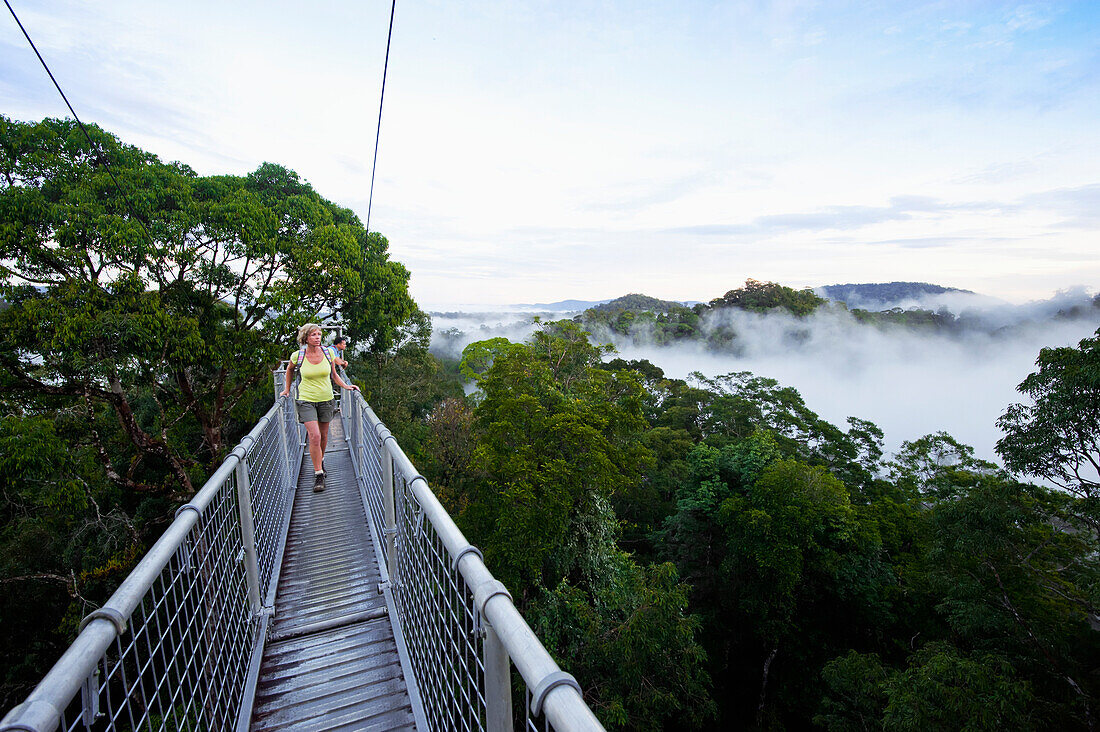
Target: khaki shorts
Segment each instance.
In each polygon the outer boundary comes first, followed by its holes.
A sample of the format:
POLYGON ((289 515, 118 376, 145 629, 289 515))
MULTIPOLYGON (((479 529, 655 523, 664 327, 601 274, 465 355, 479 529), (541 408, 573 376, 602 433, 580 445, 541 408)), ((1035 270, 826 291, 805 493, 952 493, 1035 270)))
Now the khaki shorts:
POLYGON ((316 421, 322 423, 326 423, 331 422, 334 416, 335 404, 335 399, 317 403, 300 400, 296 400, 299 422, 304 423, 310 421, 316 421))

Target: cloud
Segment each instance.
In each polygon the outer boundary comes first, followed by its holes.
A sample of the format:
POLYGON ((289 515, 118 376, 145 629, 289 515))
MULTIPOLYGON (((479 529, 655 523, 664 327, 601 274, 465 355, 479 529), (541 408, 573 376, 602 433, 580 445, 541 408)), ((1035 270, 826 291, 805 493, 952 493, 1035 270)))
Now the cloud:
MULTIPOLYGON (((614 344, 624 359, 646 358, 666 371, 669 377, 684 378, 696 370, 710 377, 746 370, 797 388, 809 407, 834 424, 843 425, 848 415, 869 419, 885 429, 887 450, 897 450, 901 443, 942 429, 975 448, 980 457, 997 460, 993 447, 1000 435, 994 422, 1008 405, 1021 399, 1015 388, 1031 370, 1041 347, 1072 346, 1095 330, 1100 320, 1083 287, 1018 307, 973 294, 944 293, 910 305, 948 309, 959 315, 960 328, 952 332, 862 325, 843 309, 825 309, 803 319, 775 312, 764 315, 734 310, 720 311, 705 318, 703 330, 731 329, 738 335, 731 349, 719 352, 697 341, 657 347, 641 329, 626 337, 611 333, 595 333, 595 340, 614 344)), ((433 351, 455 356, 471 341, 502 336, 518 342, 535 330, 530 313, 456 314, 433 315, 433 351)))
POLYGON ((971 237, 911 237, 905 238, 874 240, 866 243, 873 245, 893 245, 908 248, 921 249, 956 246, 977 241, 984 243, 988 242, 986 238, 978 239, 971 237))
POLYGON ((953 182, 961 184, 983 183, 988 184, 995 184, 1018 179, 1039 171, 1039 166, 1032 160, 1015 161, 989 164, 976 172, 955 178, 953 182))
POLYGON ((1055 189, 1030 195, 1023 199, 1024 205, 1053 212, 1064 217, 1061 226, 1068 228, 1080 228, 1091 229, 1100 226, 1100 183, 1077 187, 1055 189))
POLYGON ((681 176, 666 179, 632 183, 624 186, 625 192, 610 200, 596 201, 583 207, 583 210, 595 212, 622 212, 633 211, 678 200, 719 181, 722 176, 719 170, 704 170, 681 176))
POLYGON ((951 203, 925 196, 902 195, 891 198, 889 206, 829 206, 816 212, 779 214, 760 216, 745 224, 718 224, 689 226, 666 229, 663 233, 708 236, 767 236, 796 231, 850 231, 885 222, 911 220, 916 215, 936 216, 959 211, 990 211, 1007 208, 1002 204, 991 202, 973 202, 951 203))

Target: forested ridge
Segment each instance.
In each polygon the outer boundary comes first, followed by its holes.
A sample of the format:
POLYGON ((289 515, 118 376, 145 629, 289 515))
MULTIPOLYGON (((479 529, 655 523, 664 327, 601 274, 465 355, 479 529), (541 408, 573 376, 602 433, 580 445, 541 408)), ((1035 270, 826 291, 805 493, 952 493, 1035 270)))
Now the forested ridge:
MULTIPOLYGON (((778 315, 794 319, 794 325, 818 313, 849 318, 857 324, 886 330, 898 329, 956 336, 971 334, 1003 334, 1011 328, 989 319, 980 311, 953 312, 947 308, 907 307, 896 306, 881 310, 848 307, 843 301, 830 301, 808 288, 796 289, 777 283, 749 279, 743 285, 707 302, 690 306, 637 294, 624 296, 576 315, 573 320, 592 333, 597 340, 622 342, 640 346, 667 346, 687 343, 700 345, 713 352, 739 353, 742 347, 738 324, 731 315, 765 316, 778 315)), ((891 300, 930 294, 972 294, 965 291, 918 283, 888 283, 883 285, 842 285, 819 288, 828 292, 840 287, 839 294, 855 293, 868 300, 891 300)), ((1035 316, 1042 318, 1096 318, 1100 313, 1100 294, 1090 298, 1081 296, 1057 311, 1035 316)), ((451 340, 460 340, 463 333, 450 332, 451 340)))
MULTIPOLYGON (((1001 419, 1003 468, 975 458, 972 449, 942 432, 904 443, 897 455, 883 455, 883 431, 865 419, 829 424, 790 387, 750 372, 672 380, 648 361, 625 361, 588 333, 600 317, 619 318, 625 309, 542 324, 524 343, 495 338, 467 345, 460 360, 443 361, 427 352, 430 323, 408 296, 406 269, 388 259, 386 241, 280 166, 266 165, 247 177, 202 177, 97 132, 90 147, 69 122, 16 123, 0 117, 0 255, 3 277, 0 461, 3 484, 0 558, 3 706, 16 704, 72 639, 78 620, 112 591, 222 455, 271 403, 270 367, 290 349, 294 324, 325 311, 347 323, 354 345, 349 371, 558 661, 581 682, 587 700, 609 729, 1094 729, 1100 709, 1100 638, 1094 628, 1100 599, 1100 332, 1073 348, 1045 349, 1001 419), (107 161, 133 196, 129 211, 104 171, 107 161)), ((799 318, 824 305, 814 293, 753 281, 707 304, 664 312, 671 334, 709 309, 785 310, 799 318)))

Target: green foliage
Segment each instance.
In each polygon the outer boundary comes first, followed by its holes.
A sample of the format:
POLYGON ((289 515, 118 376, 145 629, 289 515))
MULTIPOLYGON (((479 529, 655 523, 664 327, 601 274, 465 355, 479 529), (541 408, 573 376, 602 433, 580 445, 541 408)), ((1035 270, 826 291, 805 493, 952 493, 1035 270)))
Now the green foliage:
POLYGON ((905 441, 889 466, 891 477, 900 484, 916 487, 925 492, 946 493, 953 492, 957 480, 970 481, 973 475, 996 472, 996 465, 974 457, 974 450, 971 446, 960 443, 947 433, 942 432, 926 435, 913 441, 905 441))
POLYGON ((445 478, 444 499, 459 512, 458 523, 483 549, 488 566, 509 588, 560 662, 591 685, 586 695, 604 723, 612 729, 662 729, 673 723, 696 729, 713 714, 704 655, 695 638, 697 621, 686 612, 687 590, 671 565, 643 567, 618 547, 619 524, 612 501, 635 493, 655 459, 645 445, 644 390, 634 371, 598 368, 604 349, 590 345, 586 334, 570 322, 545 324, 526 344, 487 343, 468 348, 464 359, 477 376, 481 394, 471 422, 460 404, 443 402, 432 414, 431 465, 445 478), (453 469, 468 459, 467 471, 453 469))
POLYGON ((847 654, 834 659, 822 668, 822 677, 825 687, 818 713, 812 718, 815 725, 833 732, 861 732, 882 728, 882 714, 887 702, 886 686, 890 676, 876 654, 862 654, 850 649, 847 654))
POLYGON ((814 718, 815 724, 833 732, 842 732, 878 729, 916 732, 931 729, 978 730, 1029 729, 1038 727, 1033 711, 1035 701, 1029 682, 1020 679, 1006 659, 995 654, 984 653, 964 654, 949 643, 937 642, 924 646, 910 658, 907 668, 899 670, 885 668, 876 655, 851 652, 825 665, 823 676, 828 690, 823 698, 820 711, 814 718))
POLYGON ((936 607, 956 636, 970 647, 998 654, 1012 664, 1046 699, 1060 707, 1059 716, 1073 717, 1078 725, 1100 688, 1089 672, 1100 657, 1100 643, 1090 625, 1100 584, 1100 567, 1085 557, 1094 556, 1098 546, 1089 532, 1062 530, 1074 524, 1067 497, 1038 486, 1025 485, 996 475, 976 476, 934 505, 931 515, 932 531, 925 575, 929 588, 938 601, 936 607))
POLYGON ((778 308, 782 308, 797 316, 807 316, 827 301, 817 296, 810 288, 796 290, 772 282, 764 283, 749 278, 743 287, 729 291, 721 297, 713 300, 709 303, 711 309, 734 308, 761 313, 778 308))
POLYGON ((1076 348, 1048 348, 1041 351, 1037 360, 1038 370, 1027 377, 1017 388, 1032 403, 1011 405, 998 420, 998 426, 1006 435, 997 443, 997 450, 1008 468, 1049 480, 1079 497, 1078 512, 1089 522, 1093 531, 1100 535, 1100 329, 1094 337, 1081 340, 1076 348))
POLYGON ((56 658, 58 648, 68 642, 80 617, 91 609, 90 600, 110 591, 134 564, 140 526, 125 510, 118 489, 103 478, 97 450, 87 439, 80 420, 67 415, 17 417, 11 414, 0 418, 0 482, 5 488, 0 506, 0 595, 0 618, 5 631, 0 638, 0 704, 7 708, 19 702, 56 658), (79 610, 73 618, 70 603, 79 610))
POLYGON ((407 455, 418 465, 424 466, 427 460, 424 444, 429 438, 428 416, 441 401, 462 398, 463 390, 460 376, 427 350, 431 332, 430 317, 417 309, 404 326, 394 331, 389 351, 374 351, 371 347, 348 349, 345 355, 349 362, 347 369, 348 376, 359 385, 364 397, 398 439, 407 455))
POLYGON ((58 399, 71 405, 111 407, 130 442, 126 459, 141 464, 133 478, 118 464, 106 466, 127 488, 190 492, 205 469, 220 461, 235 408, 250 401, 246 393, 267 380, 297 325, 323 311, 343 315, 353 336, 370 342, 375 350, 389 347, 398 328, 415 310, 405 288, 408 272, 387 260, 385 239, 367 234, 354 214, 323 199, 292 172, 267 162, 249 176, 199 176, 181 164, 167 164, 93 126, 90 144, 71 121, 48 120, 31 125, 0 117, 0 295, 10 306, 0 313, 0 390, 34 400, 58 399), (118 192, 108 173, 107 164, 125 193, 118 192))
POLYGON ((703 668, 705 655, 695 639, 699 621, 687 613, 687 589, 679 581, 675 568, 669 563, 640 567, 623 552, 614 552, 596 590, 592 594, 565 582, 543 593, 531 606, 528 614, 539 637, 557 655, 571 659, 570 670, 581 679, 601 680, 598 693, 588 694, 598 715, 609 729, 653 730, 701 728, 714 717, 716 705, 708 694, 709 680, 703 668))
POLYGON ((344 320, 347 332, 373 354, 392 353, 415 328, 417 312, 406 290, 408 271, 387 259, 385 238, 366 232, 353 212, 327 201, 289 170, 267 162, 248 176, 200 176, 182 163, 166 163, 92 125, 89 142, 73 121, 17 122, 0 115, 0 346, 0 445, 0 475, 6 488, 0 506, 0 585, 13 589, 0 604, 4 698, 13 702, 45 669, 86 611, 104 600, 169 520, 175 505, 191 496, 226 450, 271 404, 271 368, 290 351, 295 327, 321 313, 344 320))
POLYGON ((502 336, 486 340, 474 342, 466 346, 463 350, 459 368, 462 375, 469 380, 476 382, 492 365, 498 355, 511 347, 512 343, 502 336))
POLYGON ((1033 720, 1029 710, 1033 700, 1028 683, 1018 679, 1010 663, 994 654, 978 653, 968 656, 947 644, 930 644, 914 654, 905 672, 893 674, 887 685, 888 700, 883 719, 884 729, 912 732, 934 729, 955 729, 969 732, 1032 728, 1033 720))
POLYGON ((679 302, 669 301, 637 293, 626 295, 605 303, 594 306, 591 310, 612 312, 621 311, 643 311, 666 312, 670 310, 683 307, 679 302))
MULTIPOLYGON (((822 579, 838 577, 842 563, 853 558, 847 555, 858 551, 859 531, 856 514, 849 502, 847 491, 842 483, 823 469, 788 459, 772 463, 744 493, 735 494, 721 503, 718 519, 724 530, 728 549, 723 569, 725 573, 737 576, 742 585, 739 605, 754 623, 756 633, 770 643, 776 643, 791 634, 796 609, 812 574, 820 574, 822 579)), ((826 581, 820 589, 827 589, 833 583, 826 581)))
POLYGON ((528 587, 539 578, 551 586, 577 566, 578 557, 564 551, 572 524, 596 509, 595 498, 608 497, 636 482, 651 458, 637 439, 645 425, 640 413, 641 386, 633 378, 583 366, 598 352, 572 351, 573 344, 542 339, 529 346, 516 344, 497 354, 491 368, 479 381, 484 396, 476 411, 480 436, 472 467, 488 477, 469 498, 465 517, 500 577, 511 587, 528 587))
POLYGON ((703 437, 716 442, 743 439, 761 427, 769 429, 783 454, 825 466, 856 489, 870 482, 880 468, 882 431, 867 420, 849 418, 850 431, 846 433, 820 417, 807 407, 798 391, 790 387, 781 387, 776 380, 755 376, 749 372, 738 372, 710 378, 696 372, 691 376, 704 387, 708 397, 700 407, 700 425, 703 437))

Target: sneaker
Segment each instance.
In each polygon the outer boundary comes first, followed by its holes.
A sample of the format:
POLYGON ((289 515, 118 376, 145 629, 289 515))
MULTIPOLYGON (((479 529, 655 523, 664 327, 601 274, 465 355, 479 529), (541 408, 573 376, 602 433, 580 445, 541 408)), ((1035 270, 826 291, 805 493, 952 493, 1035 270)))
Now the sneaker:
POLYGON ((323 472, 321 473, 315 473, 315 483, 313 489, 314 492, 321 492, 325 489, 324 480, 325 477, 323 472))

